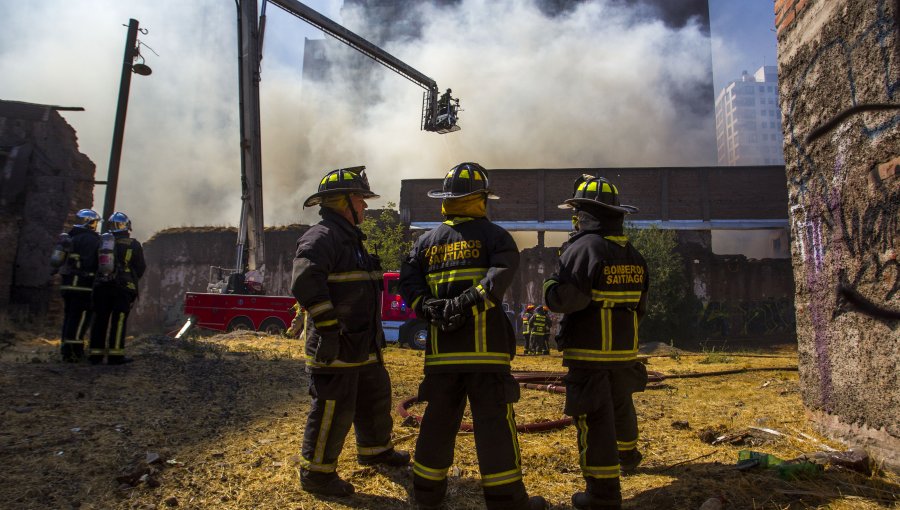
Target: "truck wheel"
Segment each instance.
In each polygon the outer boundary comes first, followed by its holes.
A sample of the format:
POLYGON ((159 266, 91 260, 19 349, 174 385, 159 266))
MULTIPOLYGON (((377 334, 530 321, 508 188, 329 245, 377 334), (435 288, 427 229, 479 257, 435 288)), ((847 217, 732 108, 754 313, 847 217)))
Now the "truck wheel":
POLYGON ((280 319, 276 317, 270 317, 265 319, 258 330, 270 335, 273 336, 278 336, 282 335, 286 328, 284 322, 280 319))
POLYGON ((423 321, 414 321, 410 323, 404 324, 401 330, 401 343, 404 343, 413 349, 424 350, 428 341, 429 331, 428 324, 423 321))
POLYGON ((227 331, 231 332, 234 331, 254 331, 253 323, 248 317, 243 316, 237 317, 231 320, 227 327, 227 331))

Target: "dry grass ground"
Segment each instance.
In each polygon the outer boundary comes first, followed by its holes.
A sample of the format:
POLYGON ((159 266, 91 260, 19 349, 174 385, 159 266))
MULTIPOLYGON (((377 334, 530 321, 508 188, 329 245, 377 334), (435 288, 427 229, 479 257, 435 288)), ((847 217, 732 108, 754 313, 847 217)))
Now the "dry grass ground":
MULTIPOLYGON (((308 402, 300 347, 296 341, 243 334, 177 341, 161 336, 140 337, 128 348, 136 363, 115 367, 63 364, 55 361, 56 340, 36 334, 4 335, 0 341, 0 467, 0 508, 161 509, 169 508, 226 509, 410 508, 411 473, 407 470, 357 466, 352 431, 339 464, 339 473, 356 485, 358 494, 347 501, 317 499, 299 489, 295 468, 308 402)), ((640 448, 646 458, 637 474, 622 479, 627 509, 697 509, 711 496, 721 497, 725 508, 897 508, 900 490, 893 474, 868 476, 833 467, 811 481, 785 481, 768 471, 738 472, 734 467, 739 449, 750 448, 788 458, 829 447, 844 448, 818 435, 806 420, 797 389, 796 371, 772 370, 711 377, 668 379, 664 387, 635 395, 641 429, 640 448), (752 425, 786 433, 754 446, 704 443, 697 433, 707 427, 723 433, 744 431, 752 425)), ((583 487, 577 460, 573 427, 560 430, 520 435, 525 483, 531 493, 545 495, 555 509, 569 509, 571 494, 583 487)), ((747 368, 796 368, 795 353, 784 349, 771 358, 718 353, 650 358, 648 368, 669 375, 747 368)), ((448 502, 449 509, 483 509, 472 434, 459 434, 448 502)), ((415 393, 422 373, 422 353, 390 347, 384 356, 392 378, 395 404, 415 393)), ((524 389, 516 409, 519 422, 560 419, 563 395, 524 389)), ((561 371, 561 358, 557 355, 515 358, 515 370, 561 371)), ((400 448, 413 449, 418 432, 395 415, 395 441, 400 448)))

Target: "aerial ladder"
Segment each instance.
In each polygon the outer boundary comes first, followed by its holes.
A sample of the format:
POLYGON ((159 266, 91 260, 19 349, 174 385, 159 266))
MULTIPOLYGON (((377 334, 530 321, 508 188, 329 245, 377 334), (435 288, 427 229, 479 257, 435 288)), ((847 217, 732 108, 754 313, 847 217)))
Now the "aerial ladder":
MULTIPOLYGON (((235 274, 240 275, 245 266, 244 255, 246 250, 247 282, 261 284, 265 272, 264 259, 262 190, 261 167, 261 138, 259 96, 260 66, 266 18, 265 11, 267 3, 271 3, 406 78, 424 89, 420 129, 441 134, 458 131, 459 100, 452 97, 449 89, 441 95, 434 80, 358 35, 297 0, 263 0, 261 15, 257 15, 257 0, 240 0, 238 14, 240 51, 239 55, 242 205, 236 254, 235 274)), ((237 279, 236 285, 240 286, 241 276, 232 276, 237 279)), ((235 285, 230 285, 232 293, 235 285)))
MULTIPOLYGON (((234 268, 211 267, 207 294, 188 293, 185 300, 185 313, 190 317, 177 335, 182 336, 197 320, 199 325, 204 325, 203 310, 209 309, 232 316, 234 320, 245 319, 241 324, 249 329, 261 329, 254 319, 233 308, 243 306, 244 299, 224 301, 212 295, 264 295, 265 262, 261 150, 260 93, 261 65, 267 3, 271 3, 411 81, 424 89, 420 129, 443 134, 458 131, 459 99, 451 96, 449 89, 441 95, 435 81, 367 40, 296 0, 263 0, 261 12, 256 0, 235 0, 237 5, 239 60, 240 146, 242 201, 234 268)), ((281 313, 287 298, 273 296, 270 300, 281 313)), ((233 321, 223 320, 224 325, 233 321)))

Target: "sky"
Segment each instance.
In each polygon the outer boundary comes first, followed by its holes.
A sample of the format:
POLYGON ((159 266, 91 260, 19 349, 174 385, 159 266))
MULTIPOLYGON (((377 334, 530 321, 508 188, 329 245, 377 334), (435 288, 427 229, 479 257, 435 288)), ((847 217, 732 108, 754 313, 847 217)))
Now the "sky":
MULTIPOLYGON (((625 9, 597 0, 566 16, 547 19, 527 0, 463 0, 458 9, 437 13, 421 6, 426 35, 422 40, 391 45, 387 50, 462 97, 461 131, 446 136, 419 131, 422 89, 388 71, 375 74, 370 85, 385 99, 362 110, 347 99, 348 82, 318 87, 300 84, 303 38, 323 38, 322 33, 269 4, 261 84, 264 208, 267 226, 316 221, 315 212, 301 206, 327 169, 367 164, 372 187, 384 197, 369 206, 380 207, 399 198, 400 178, 439 178, 456 163, 474 159, 489 168, 644 166, 716 164, 700 157, 709 138, 707 121, 680 114, 668 91, 700 84, 711 46, 716 90, 764 64, 776 63, 773 2, 756 0, 710 0, 711 42, 694 24, 677 29, 638 19, 625 9)), ((97 166, 96 180, 106 179, 127 22, 134 17, 148 33, 140 35, 141 52, 154 74, 132 77, 116 208, 131 216, 137 237, 143 240, 165 227, 237 224, 240 208, 240 184, 235 5, 231 0, 39 0, 0 2, 0 99, 86 108, 83 112, 61 113, 77 132, 80 148, 97 166)), ((309 6, 341 23, 340 0, 309 0, 309 6)), ((93 208, 102 212, 104 187, 97 185, 93 208)))

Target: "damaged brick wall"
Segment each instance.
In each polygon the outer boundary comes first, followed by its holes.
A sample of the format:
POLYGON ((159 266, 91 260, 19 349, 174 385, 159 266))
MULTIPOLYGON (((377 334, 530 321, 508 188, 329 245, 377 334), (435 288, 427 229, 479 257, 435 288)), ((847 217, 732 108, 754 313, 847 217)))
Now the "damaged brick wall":
MULTIPOLYGON (((900 465, 900 341, 897 328, 900 305, 897 247, 900 231, 900 179, 897 175, 900 146, 900 48, 897 0, 808 0, 799 4, 778 30, 780 96, 784 126, 795 283, 801 388, 805 405, 825 432, 861 444, 896 468, 900 465), (866 105, 888 105, 881 109, 864 111, 866 105)), ((792 2, 775 2, 777 7, 792 2)))
MULTIPOLYGON (((666 341, 673 340, 680 347, 691 347, 715 345, 736 341, 758 343, 795 340, 794 323, 793 281, 790 259, 771 259, 753 260, 741 255, 716 255, 711 251, 710 231, 678 231, 678 250, 682 255, 690 291, 696 301, 692 315, 681 318, 681 333, 672 338, 642 338, 642 340, 666 341)), ((558 258, 558 248, 535 248, 525 249, 521 255, 520 269, 507 294, 507 302, 517 314, 528 303, 542 303, 542 282, 554 272, 558 258)))
POLYGON ((95 166, 85 154, 79 153, 76 132, 52 106, 6 101, 0 101, 0 242, 4 248, 0 252, 0 307, 35 314, 59 309, 61 302, 55 289, 51 283, 49 257, 58 235, 70 227, 78 210, 92 207, 95 166))
MULTIPOLYGON (((233 267, 235 262, 237 233, 236 228, 191 227, 169 229, 159 232, 143 243, 148 269, 140 283, 140 295, 128 323, 134 332, 166 332, 177 328, 185 319, 182 311, 185 292, 206 292, 211 266, 233 267)), ((266 248, 266 290, 269 295, 289 295, 292 265, 297 239, 309 228, 303 224, 283 227, 267 228, 265 232, 266 248)))

